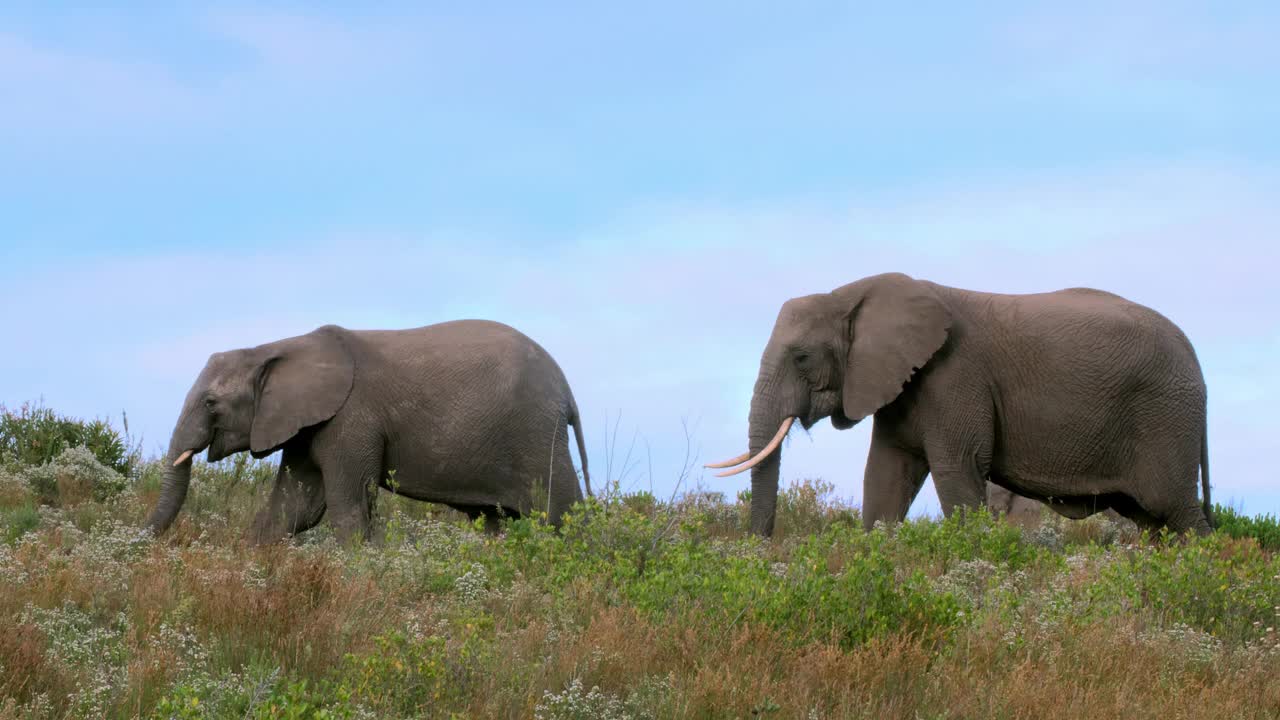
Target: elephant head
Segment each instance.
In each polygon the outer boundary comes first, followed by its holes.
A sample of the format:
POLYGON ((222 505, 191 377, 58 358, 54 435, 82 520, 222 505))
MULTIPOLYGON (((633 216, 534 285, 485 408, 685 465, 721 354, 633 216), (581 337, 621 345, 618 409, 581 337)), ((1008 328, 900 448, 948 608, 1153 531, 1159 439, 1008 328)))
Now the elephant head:
POLYGON ((793 298, 783 305, 762 356, 749 413, 749 452, 728 461, 707 467, 735 467, 718 475, 726 476, 752 470, 751 531, 767 536, 773 533, 781 452, 778 447, 796 419, 807 429, 827 416, 838 429, 847 429, 897 398, 916 369, 923 367, 946 342, 952 317, 929 285, 901 274, 870 276, 829 293, 793 298))
POLYGON ((340 327, 326 326, 308 334, 255 347, 213 354, 188 393, 170 442, 160 497, 146 524, 157 534, 169 527, 183 503, 189 485, 192 455, 208 448, 207 460, 213 462, 247 449, 259 458, 271 454, 304 428, 332 419, 346 401, 354 381, 354 362, 342 340, 340 327))

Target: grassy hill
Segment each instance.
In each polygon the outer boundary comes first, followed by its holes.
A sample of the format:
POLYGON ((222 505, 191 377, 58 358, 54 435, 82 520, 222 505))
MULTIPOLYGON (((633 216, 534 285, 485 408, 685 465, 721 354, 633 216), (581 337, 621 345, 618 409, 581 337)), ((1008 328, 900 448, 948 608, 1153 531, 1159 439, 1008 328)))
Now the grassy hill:
POLYGON ((983 513, 862 532, 857 509, 840 503, 820 481, 786 488, 779 501, 779 537, 769 542, 745 536, 746 500, 701 493, 665 503, 645 494, 614 495, 578 508, 560 534, 533 520, 511 521, 500 535, 486 535, 454 512, 382 493, 376 541, 359 547, 339 546, 323 525, 291 544, 251 549, 240 538, 275 477, 272 465, 239 456, 215 465, 197 463, 190 496, 175 528, 157 541, 137 528, 154 501, 161 469, 121 441, 78 450, 68 441, 55 452, 29 452, 32 439, 46 447, 63 435, 51 413, 38 433, 30 409, 4 414, 0 437, 0 717, 355 718, 441 717, 506 718, 1276 718, 1280 710, 1280 570, 1275 519, 1224 514, 1223 530, 1205 539, 1147 538, 1102 518, 1076 523, 1049 518, 1038 528, 1020 529, 983 513))

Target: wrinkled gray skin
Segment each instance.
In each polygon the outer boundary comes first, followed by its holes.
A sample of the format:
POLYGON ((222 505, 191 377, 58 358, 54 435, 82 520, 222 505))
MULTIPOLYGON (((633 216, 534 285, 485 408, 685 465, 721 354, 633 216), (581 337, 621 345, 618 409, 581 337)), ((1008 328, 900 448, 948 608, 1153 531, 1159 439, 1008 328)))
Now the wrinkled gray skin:
POLYGON ((304 335, 255 347, 214 354, 191 388, 172 436, 160 498, 147 523, 157 534, 170 527, 187 493, 192 461, 172 465, 185 452, 207 449, 210 462, 247 449, 257 458, 282 450, 281 468, 267 506, 257 514, 249 540, 267 544, 314 527, 326 513, 340 538, 369 536, 373 497, 394 470, 394 492, 416 499, 446 504, 496 525, 497 515, 518 516, 539 508, 558 524, 563 512, 582 497, 569 451, 567 426, 572 424, 589 493, 590 488, 578 409, 561 369, 543 348, 511 327, 490 321, 462 320, 408 330, 354 331, 330 325, 304 335))
MULTIPOLYGON (((927 475, 932 474, 944 513, 984 504, 987 480, 1077 519, 1110 508, 1144 526, 1208 532, 1210 528, 1205 382, 1191 344, 1177 327, 1155 311, 1105 292, 1084 288, 1029 295, 990 294, 946 287, 895 273, 868 277, 828 293, 795 298, 784 303, 761 361, 749 417, 749 451, 760 452, 787 417, 797 417, 806 429, 827 416, 839 430, 874 414, 871 446, 864 474, 863 523, 902 521, 927 475), (1203 484, 1203 503, 1196 499, 1199 484, 1203 484)), ((751 530, 765 536, 773 533, 781 448, 752 469, 751 530)))

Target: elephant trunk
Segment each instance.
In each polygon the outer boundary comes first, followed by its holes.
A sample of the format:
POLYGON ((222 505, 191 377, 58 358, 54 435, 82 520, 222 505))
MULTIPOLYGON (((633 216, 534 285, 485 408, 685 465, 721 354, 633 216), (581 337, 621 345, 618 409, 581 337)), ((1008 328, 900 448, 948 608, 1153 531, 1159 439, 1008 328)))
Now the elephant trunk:
POLYGON ((160 496, 156 506, 146 521, 146 526, 155 534, 163 533, 173 522, 186 497, 190 481, 192 465, 191 455, 208 446, 210 439, 210 430, 207 422, 189 401, 174 431, 164 462, 164 470, 160 496))
MULTIPOLYGON (((780 446, 751 469, 751 494, 750 529, 752 533, 767 537, 773 534, 776 509, 782 448, 780 446)), ((752 398, 749 420, 749 453, 753 458, 767 446, 785 419, 778 409, 762 373, 752 398)))

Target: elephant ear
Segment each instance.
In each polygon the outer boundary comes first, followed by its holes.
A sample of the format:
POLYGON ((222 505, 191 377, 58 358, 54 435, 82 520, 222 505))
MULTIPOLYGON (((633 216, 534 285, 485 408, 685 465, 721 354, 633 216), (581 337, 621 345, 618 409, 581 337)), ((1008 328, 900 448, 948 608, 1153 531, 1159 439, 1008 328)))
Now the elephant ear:
POLYGON ((856 423, 896 399, 915 371, 924 366, 946 341, 951 323, 951 315, 928 285, 905 275, 895 273, 871 277, 840 290, 836 294, 847 294, 852 306, 848 319, 850 342, 842 393, 843 413, 850 423, 856 423))
POLYGON ((326 326, 308 334, 263 347, 268 351, 259 376, 255 401, 255 412, 250 434, 250 450, 256 454, 269 452, 283 444, 304 428, 323 422, 333 417, 344 404, 352 388, 354 376, 354 361, 343 342, 340 327, 326 326))

